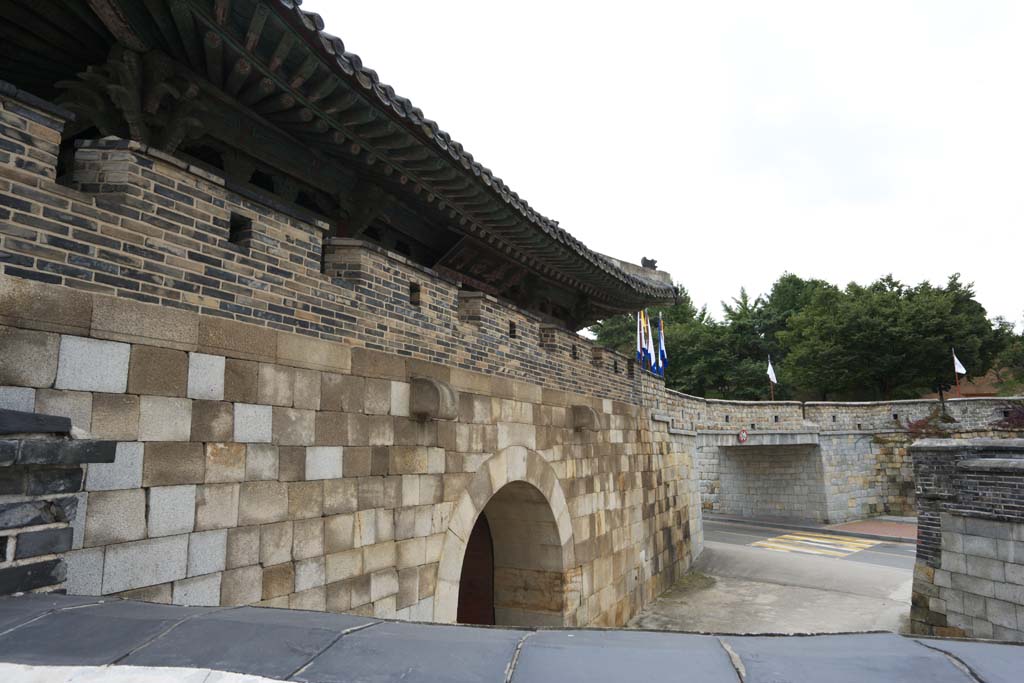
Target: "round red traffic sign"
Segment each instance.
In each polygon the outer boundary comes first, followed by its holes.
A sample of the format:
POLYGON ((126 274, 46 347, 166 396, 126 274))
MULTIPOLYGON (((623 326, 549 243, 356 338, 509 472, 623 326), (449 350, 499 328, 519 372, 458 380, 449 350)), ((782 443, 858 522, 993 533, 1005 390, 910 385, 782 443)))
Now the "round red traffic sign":
POLYGON ((738 441, 741 443, 745 443, 748 439, 748 433, 746 429, 741 429, 737 435, 738 441))

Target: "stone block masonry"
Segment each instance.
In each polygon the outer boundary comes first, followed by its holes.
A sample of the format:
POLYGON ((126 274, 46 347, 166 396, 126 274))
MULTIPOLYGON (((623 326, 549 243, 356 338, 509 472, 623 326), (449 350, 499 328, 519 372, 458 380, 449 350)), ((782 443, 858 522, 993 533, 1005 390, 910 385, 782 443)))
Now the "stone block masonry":
POLYGON ((912 597, 912 632, 931 635, 985 638, 1024 642, 1024 439, 970 439, 966 440, 924 439, 911 447, 919 487, 919 536, 912 597))

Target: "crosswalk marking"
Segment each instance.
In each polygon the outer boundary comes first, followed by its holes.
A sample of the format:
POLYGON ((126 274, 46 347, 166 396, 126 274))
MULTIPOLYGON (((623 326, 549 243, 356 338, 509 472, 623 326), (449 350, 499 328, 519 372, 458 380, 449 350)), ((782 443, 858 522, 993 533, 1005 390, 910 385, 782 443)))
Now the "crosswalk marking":
POLYGON ((880 541, 847 536, 821 534, 810 532, 793 532, 755 542, 750 545, 777 552, 792 552, 833 557, 845 557, 856 552, 868 549, 880 543, 880 541))

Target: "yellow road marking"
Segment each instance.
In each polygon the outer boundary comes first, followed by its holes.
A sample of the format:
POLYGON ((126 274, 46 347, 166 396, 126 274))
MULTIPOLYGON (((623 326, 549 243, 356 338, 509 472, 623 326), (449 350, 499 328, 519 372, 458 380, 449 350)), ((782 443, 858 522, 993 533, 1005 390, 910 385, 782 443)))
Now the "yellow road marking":
POLYGON ((822 534, 810 532, 794 532, 755 542, 750 545, 778 552, 792 552, 833 557, 845 557, 856 552, 867 549, 879 544, 879 541, 854 537, 822 534))

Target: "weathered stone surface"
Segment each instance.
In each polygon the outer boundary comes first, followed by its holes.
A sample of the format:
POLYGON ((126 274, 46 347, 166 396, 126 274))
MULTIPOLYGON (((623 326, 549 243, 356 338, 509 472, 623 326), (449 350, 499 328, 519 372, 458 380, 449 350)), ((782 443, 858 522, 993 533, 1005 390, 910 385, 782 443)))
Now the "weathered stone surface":
POLYGON ((68 552, 64 556, 67 567, 67 581, 66 588, 69 595, 76 595, 97 596, 101 594, 104 556, 105 552, 103 548, 94 548, 68 552))
POLYGON ((186 577, 188 535, 179 535, 120 544, 107 548, 104 564, 103 593, 108 594, 177 580, 186 577))
POLYGON ((192 532, 195 524, 196 500, 196 486, 192 485, 152 487, 148 491, 148 536, 151 538, 192 532))
POLYGON ((138 439, 139 431, 140 401, 138 396, 127 394, 115 394, 95 393, 92 400, 91 423, 90 433, 96 438, 123 441, 133 441, 138 439))
POLYGON ((267 524, 260 526, 260 562, 264 567, 292 561, 293 534, 293 524, 289 521, 272 524, 267 524))
POLYGON ((258 384, 258 403, 279 406, 290 407, 293 402, 295 372, 293 368, 266 363, 261 363, 259 367, 258 384))
POLYGON ((174 582, 173 589, 173 602, 178 605, 193 606, 216 606, 220 605, 221 589, 221 574, 209 574, 204 576, 182 579, 174 582))
POLYGON ((323 514, 323 483, 319 481, 309 481, 307 482, 291 482, 287 484, 288 496, 288 518, 293 519, 303 519, 319 517, 323 514))
POLYGON ((195 533, 189 536, 187 571, 189 577, 223 571, 226 567, 228 530, 221 529, 195 533))
POLYGON ((285 482, 294 481, 301 481, 306 479, 305 471, 306 455, 306 449, 302 447, 281 446, 278 450, 279 454, 279 460, 278 479, 285 482))
POLYGON ((326 479, 335 479, 343 477, 343 448, 335 446, 317 446, 306 448, 305 473, 305 478, 309 480, 326 479))
POLYGON ((46 415, 66 417, 72 421, 72 427, 87 433, 91 433, 92 409, 92 400, 93 394, 88 392, 51 390, 47 389, 39 389, 36 393, 36 402, 35 411, 46 415))
POLYGON ((447 383, 436 379, 424 377, 414 377, 409 384, 409 414, 419 419, 429 419, 452 420, 457 418, 459 414, 459 393, 447 383))
POLYGON ((200 316, 197 352, 270 362, 274 361, 277 333, 272 329, 209 316, 200 316))
POLYGON ((91 329, 92 335, 98 338, 174 348, 187 351, 194 350, 197 339, 198 316, 193 313, 172 308, 143 303, 124 298, 96 296, 93 303, 91 329))
POLYGON ((407 380, 405 361, 401 357, 364 348, 352 348, 351 374, 366 377, 374 377, 388 379, 407 380))
POLYGON ((35 401, 35 390, 28 387, 4 386, 0 386, 0 410, 8 410, 22 412, 33 412, 35 401))
POLYGON ((298 592, 325 585, 325 564, 323 556, 299 561, 295 562, 295 590, 298 592))
POLYGON ((297 560, 320 556, 324 554, 323 518, 317 517, 315 518, 295 520, 293 527, 293 557, 297 560))
POLYGON ((246 446, 245 477, 246 481, 278 480, 279 461, 278 447, 270 444, 250 444, 246 446))
POLYGON ((307 410, 319 410, 321 399, 321 372, 313 370, 297 369, 295 371, 293 404, 295 408, 307 410))
POLYGON ((263 569, 258 565, 226 570, 222 575, 221 584, 221 604, 225 606, 232 606, 253 604, 262 599, 263 590, 262 586, 263 576, 263 569))
POLYGON ((57 373, 58 363, 59 336, 51 333, 18 329, 7 327, 0 327, 0 347, 3 351, 0 355, 0 384, 30 387, 49 387, 53 385, 57 373))
POLYGON ((196 512, 195 531, 201 531, 236 527, 239 522, 239 510, 240 484, 229 484, 207 484, 197 487, 196 496, 196 512))
POLYGON ((212 483, 240 482, 245 480, 246 464, 246 445, 238 443, 206 443, 205 448, 205 482, 212 483))
POLYGON ((191 421, 191 440, 201 442, 223 442, 232 440, 234 430, 233 409, 233 404, 221 401, 196 400, 192 402, 191 421))
POLYGON ((273 418, 272 407, 267 405, 255 405, 236 403, 234 407, 234 441, 242 443, 271 442, 273 434, 273 418))
POLYGON ((132 394, 178 397, 186 396, 188 377, 188 356, 184 351, 141 345, 133 345, 131 354, 128 379, 128 392, 132 394))
POLYGON ((186 442, 155 442, 146 444, 144 452, 143 477, 143 486, 148 487, 203 483, 205 478, 205 456, 202 444, 186 442))
POLYGON ((324 511, 327 515, 350 512, 355 512, 358 508, 358 489, 357 480, 353 478, 345 478, 343 479, 332 479, 324 481, 324 511))
POLYGON ((90 294, 67 288, 56 288, 25 279, 6 276, 0 278, 0 324, 36 330, 44 330, 79 335, 89 335, 93 311, 93 298, 90 294))
POLYGON ((129 490, 101 491, 90 494, 86 517, 84 545, 88 547, 121 543, 145 538, 146 532, 146 495, 143 489, 131 489, 129 490))
POLYGON ((284 333, 279 333, 277 340, 277 362, 317 370, 322 370, 348 373, 351 367, 351 351, 349 347, 336 342, 316 339, 308 336, 284 333))
POLYGON ((124 393, 127 386, 130 348, 128 344, 65 335, 61 337, 57 375, 54 386, 58 389, 115 393, 124 393))
POLYGON ((315 441, 315 412, 311 410, 302 410, 274 406, 273 411, 272 426, 274 442, 282 445, 297 446, 312 445, 315 441))
POLYGON ((281 596, 285 596, 294 591, 294 566, 290 561, 270 567, 264 567, 262 581, 262 599, 266 600, 281 596))
POLYGON ((339 445, 347 445, 352 442, 349 436, 351 423, 355 422, 360 416, 337 412, 320 411, 315 414, 315 443, 322 446, 339 445))
POLYGON ((321 410, 354 413, 363 413, 363 398, 365 390, 365 378, 349 375, 341 375, 330 373, 322 373, 321 378, 321 410))
POLYGON ((239 403, 254 404, 258 402, 258 374, 259 366, 256 362, 227 358, 225 362, 224 375, 224 400, 239 403))
POLYGON ((372 415, 386 415, 390 413, 391 403, 391 389, 392 381, 387 379, 381 379, 369 378, 365 380, 364 401, 364 413, 372 415))
POLYGON ((190 440, 192 400, 183 398, 178 398, 147 396, 141 396, 140 404, 139 441, 186 441, 190 440))
POLYGON ((240 492, 239 501, 238 523, 242 525, 272 523, 287 519, 288 506, 287 485, 281 482, 264 481, 242 483, 240 492))
POLYGON ((259 563, 260 541, 260 526, 248 526, 229 529, 227 531, 227 544, 226 569, 232 569, 259 563))
POLYGON ((143 480, 143 460, 144 444, 136 442, 125 442, 116 444, 115 457, 113 463, 103 463, 91 464, 88 468, 86 483, 86 490, 94 491, 141 488, 143 480))
POLYGON ((188 398, 216 401, 225 400, 225 375, 226 359, 222 356, 197 353, 189 353, 187 394, 188 398))

